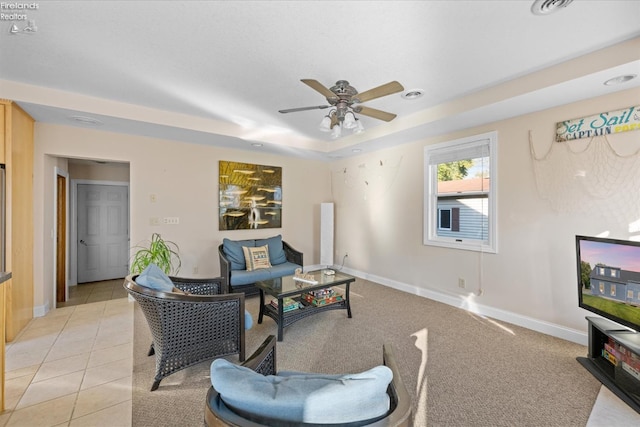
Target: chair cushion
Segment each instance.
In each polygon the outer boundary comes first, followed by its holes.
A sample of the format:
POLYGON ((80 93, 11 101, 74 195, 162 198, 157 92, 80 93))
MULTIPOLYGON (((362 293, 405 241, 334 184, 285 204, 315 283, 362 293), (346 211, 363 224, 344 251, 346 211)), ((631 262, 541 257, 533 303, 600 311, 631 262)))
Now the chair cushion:
POLYGON ((227 257, 231 264, 231 270, 244 270, 246 267, 246 263, 244 255, 243 247, 255 247, 255 240, 239 240, 235 241, 224 237, 223 242, 223 251, 227 257))
POLYGON ((287 261, 286 263, 275 265, 267 269, 260 269, 251 271, 241 270, 232 270, 231 272, 230 285, 234 286, 238 286, 252 284, 258 281, 271 279, 294 274, 296 268, 300 268, 301 266, 287 261))
POLYGON ((136 277, 136 283, 139 285, 156 290, 164 292, 172 292, 174 288, 173 282, 170 279, 157 265, 151 263, 136 277))
POLYGON ((269 249, 267 245, 256 247, 243 247, 243 250, 246 263, 246 270, 249 271, 260 269, 270 268, 271 264, 269 258, 269 249))
POLYGON ((264 376, 248 368, 236 365, 225 359, 216 359, 211 366, 211 383, 227 406, 242 413, 284 421, 314 423, 346 423, 367 420, 383 416, 389 411, 390 403, 387 388, 393 377, 392 371, 386 366, 378 366, 359 374, 332 375, 293 373, 285 376, 275 375, 264 376))
POLYGON ((270 264, 275 265, 281 264, 287 262, 286 254, 283 248, 282 238, 281 235, 278 235, 273 237, 265 239, 260 239, 256 240, 256 246, 260 246, 267 245, 269 249, 270 264))

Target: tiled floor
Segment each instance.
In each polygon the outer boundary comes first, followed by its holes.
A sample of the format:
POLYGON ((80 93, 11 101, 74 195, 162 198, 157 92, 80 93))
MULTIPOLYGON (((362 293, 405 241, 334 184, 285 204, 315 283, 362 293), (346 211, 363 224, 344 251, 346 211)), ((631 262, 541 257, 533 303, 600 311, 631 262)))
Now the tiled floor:
POLYGON ((133 304, 122 290, 122 280, 118 280, 77 286, 66 305, 50 312, 45 316, 33 319, 14 341, 6 345, 5 411, 0 416, 0 426, 93 426, 126 427, 131 426, 132 401, 133 304))
POLYGON ((123 286, 123 279, 115 279, 117 280, 112 280, 88 283, 81 284, 69 287, 69 296, 66 302, 57 304, 58 308, 63 307, 74 306, 79 304, 83 304, 95 302, 105 301, 118 298, 124 298, 128 296, 123 286))

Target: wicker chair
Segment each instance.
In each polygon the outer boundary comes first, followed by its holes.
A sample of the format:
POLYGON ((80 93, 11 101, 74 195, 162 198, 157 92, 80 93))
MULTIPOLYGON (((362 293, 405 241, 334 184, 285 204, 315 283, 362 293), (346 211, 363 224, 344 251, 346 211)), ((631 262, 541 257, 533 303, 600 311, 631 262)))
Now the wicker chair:
MULTIPOLYGON (((390 400, 390 407, 388 413, 382 418, 371 423, 357 422, 339 424, 343 427, 367 426, 374 427, 408 427, 412 425, 412 418, 411 399, 405 387, 398 369, 391 346, 386 343, 383 347, 383 363, 390 368, 393 373, 393 379, 387 390, 390 400)), ((236 413, 226 405, 215 388, 211 387, 208 392, 205 407, 205 425, 209 427, 218 426, 267 427, 306 427, 319 426, 319 424, 305 423, 285 423, 267 418, 260 420, 250 420, 236 413)), ((242 365, 264 375, 276 375, 276 339, 275 335, 270 335, 263 343, 242 365)))
POLYGON ((134 283, 137 276, 127 276, 124 283, 125 289, 139 304, 150 328, 153 339, 148 356, 155 354, 156 360, 156 372, 151 391, 157 390, 162 379, 178 371, 201 362, 219 357, 238 354, 241 362, 245 360, 245 307, 244 294, 225 294, 226 288, 222 278, 206 279, 193 279, 170 277, 175 287, 189 293, 161 292, 134 283))

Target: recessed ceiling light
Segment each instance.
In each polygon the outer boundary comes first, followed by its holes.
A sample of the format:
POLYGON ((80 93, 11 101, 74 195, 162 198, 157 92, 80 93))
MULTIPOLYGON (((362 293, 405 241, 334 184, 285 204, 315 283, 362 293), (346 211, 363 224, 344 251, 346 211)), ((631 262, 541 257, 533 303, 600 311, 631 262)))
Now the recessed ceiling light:
POLYGON ((531 12, 535 15, 548 15, 557 12, 561 9, 569 5, 573 0, 535 0, 531 7, 531 12))
POLYGON ((264 145, 261 143, 252 143, 251 145, 254 147, 261 147, 264 145))
POLYGON ((425 93, 422 89, 412 89, 404 92, 401 96, 402 98, 410 100, 416 99, 420 97, 425 93))
POLYGON ((637 77, 638 76, 634 74, 630 74, 628 75, 623 75, 612 78, 604 82, 604 85, 610 86, 624 83, 633 79, 637 77))
POLYGON ((76 115, 78 116, 70 116, 69 119, 86 125, 95 126, 99 126, 103 124, 100 120, 90 117, 76 115))
POLYGON ((359 149, 356 148, 352 149, 353 154, 354 153, 358 153, 362 151, 362 149, 359 149))

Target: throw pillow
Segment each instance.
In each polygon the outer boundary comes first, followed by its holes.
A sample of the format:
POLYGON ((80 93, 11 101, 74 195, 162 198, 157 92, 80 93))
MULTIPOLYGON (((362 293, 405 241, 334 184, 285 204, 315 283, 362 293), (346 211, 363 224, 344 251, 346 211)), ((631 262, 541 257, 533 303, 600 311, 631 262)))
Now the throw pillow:
POLYGON ((286 254, 283 247, 282 239, 281 234, 273 237, 265 239, 261 239, 257 240, 255 246, 262 246, 267 245, 269 249, 270 263, 273 265, 278 265, 287 262, 286 254))
POLYGON ((174 287, 173 283, 170 279, 157 265, 150 263, 138 276, 135 281, 139 285, 152 289, 164 292, 172 292, 174 287))
POLYGON ((288 376, 273 375, 265 376, 245 367, 235 365, 225 359, 216 359, 211 365, 211 383, 226 405, 239 412, 259 417, 266 417, 282 421, 298 423, 340 424, 374 419, 383 416, 388 412, 390 405, 387 388, 394 374, 388 367, 381 365, 359 374, 335 375, 309 374, 302 373, 288 376))
POLYGON ((244 255, 246 262, 246 271, 252 271, 258 269, 266 268, 270 268, 271 266, 269 258, 269 251, 268 246, 261 246, 259 247, 243 247, 244 255))
POLYGON ((252 328, 253 324, 253 319, 251 314, 246 309, 244 314, 245 324, 245 330, 248 330, 252 328))
POLYGON ((240 240, 236 241, 225 238, 223 240, 223 252, 227 257, 231 265, 231 270, 244 270, 246 263, 243 251, 243 247, 255 247, 255 240, 240 240))

